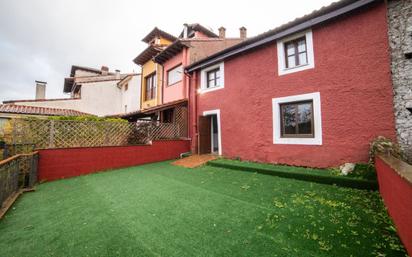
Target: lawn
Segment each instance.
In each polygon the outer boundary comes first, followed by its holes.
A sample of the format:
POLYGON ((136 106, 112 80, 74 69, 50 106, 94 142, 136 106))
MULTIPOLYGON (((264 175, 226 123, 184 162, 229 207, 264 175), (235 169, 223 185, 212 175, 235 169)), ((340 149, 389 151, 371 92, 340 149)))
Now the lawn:
POLYGON ((168 161, 41 184, 36 192, 24 194, 0 223, 0 257, 19 256, 168 256, 323 256, 407 256, 387 215, 378 192, 345 188, 254 173, 207 166, 191 169, 172 166, 168 161))

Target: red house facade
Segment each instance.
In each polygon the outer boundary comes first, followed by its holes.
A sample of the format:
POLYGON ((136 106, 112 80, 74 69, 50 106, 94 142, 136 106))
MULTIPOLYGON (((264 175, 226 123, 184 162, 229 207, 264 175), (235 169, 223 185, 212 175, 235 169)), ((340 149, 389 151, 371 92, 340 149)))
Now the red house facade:
POLYGON ((343 0, 280 27, 244 41, 188 66, 186 70, 190 77, 191 94, 189 99, 192 146, 192 151, 199 153, 217 153, 230 158, 239 157, 244 160, 314 167, 324 167, 337 166, 346 162, 368 162, 369 143, 380 134, 395 140, 395 131, 387 27, 386 2, 379 0, 343 0))

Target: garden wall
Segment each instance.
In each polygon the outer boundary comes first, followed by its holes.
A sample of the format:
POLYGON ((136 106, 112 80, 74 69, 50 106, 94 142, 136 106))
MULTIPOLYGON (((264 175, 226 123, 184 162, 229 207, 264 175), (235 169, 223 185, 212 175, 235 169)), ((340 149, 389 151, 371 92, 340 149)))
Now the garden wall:
POLYGON ((394 222, 397 229, 398 233, 410 256, 412 256, 412 166, 390 156, 380 156, 375 159, 380 192, 388 211, 394 222))
POLYGON ((71 177, 93 173, 105 170, 132 166, 155 162, 163 161, 178 158, 181 153, 190 151, 190 141, 186 140, 166 140, 164 141, 153 141, 153 144, 149 145, 121 146, 97 147, 79 148, 49 149, 39 150, 39 181, 48 181, 71 177))

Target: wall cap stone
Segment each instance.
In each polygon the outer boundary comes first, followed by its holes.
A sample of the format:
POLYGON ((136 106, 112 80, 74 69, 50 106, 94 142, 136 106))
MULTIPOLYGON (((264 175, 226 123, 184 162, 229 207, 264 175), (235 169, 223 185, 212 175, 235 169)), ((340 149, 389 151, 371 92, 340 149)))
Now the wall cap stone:
POLYGON ((376 157, 379 158, 392 168, 394 170, 404 179, 412 185, 412 165, 407 164, 407 163, 396 158, 391 155, 388 155, 380 154, 376 157))

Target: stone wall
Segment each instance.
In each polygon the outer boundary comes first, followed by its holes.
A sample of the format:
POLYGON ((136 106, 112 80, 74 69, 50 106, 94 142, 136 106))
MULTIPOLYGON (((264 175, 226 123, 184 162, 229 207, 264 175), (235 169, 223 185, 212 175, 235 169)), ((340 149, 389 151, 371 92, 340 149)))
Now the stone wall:
POLYGON ((406 109, 407 107, 412 108, 412 58, 406 56, 407 54, 411 55, 412 51, 412 0, 392 0, 388 2, 389 41, 391 52, 391 64, 393 84, 394 94, 394 106, 398 140, 401 146, 404 151, 409 162, 412 162, 412 113, 406 109))

